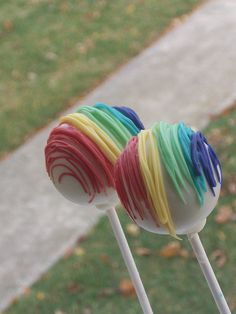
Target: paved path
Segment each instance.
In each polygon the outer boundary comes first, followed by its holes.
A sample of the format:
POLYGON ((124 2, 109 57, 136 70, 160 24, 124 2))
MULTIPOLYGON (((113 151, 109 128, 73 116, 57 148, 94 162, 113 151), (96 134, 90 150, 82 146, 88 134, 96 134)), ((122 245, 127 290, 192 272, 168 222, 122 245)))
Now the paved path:
MULTIPOLYGON (((208 3, 195 13, 185 22, 142 53, 84 99, 81 103, 90 104, 101 101, 111 104, 121 104, 133 106, 142 116, 145 123, 149 125, 156 120, 178 121, 182 120, 190 123, 198 127, 204 126, 207 122, 210 114, 217 113, 236 99, 236 0, 215 0, 208 3)), ((46 129, 39 133, 8 158, 0 163, 0 172, 1 176, 0 189, 0 308, 5 307, 13 296, 30 284, 62 254, 66 247, 72 245, 77 237, 87 231, 97 219, 98 212, 93 209, 89 210, 73 205, 62 198, 54 189, 50 183, 44 170, 43 149, 52 124, 46 129)))

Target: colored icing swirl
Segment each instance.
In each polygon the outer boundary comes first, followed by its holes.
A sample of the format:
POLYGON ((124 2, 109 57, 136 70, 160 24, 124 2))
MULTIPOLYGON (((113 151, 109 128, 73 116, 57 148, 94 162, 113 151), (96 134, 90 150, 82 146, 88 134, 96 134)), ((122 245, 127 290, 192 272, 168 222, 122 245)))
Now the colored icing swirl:
POLYGON ((57 183, 61 184, 66 176, 73 177, 80 185, 85 193, 89 196, 88 200, 89 204, 93 201, 97 193, 106 192, 106 188, 110 187, 114 187, 114 166, 123 148, 132 136, 137 134, 140 130, 138 126, 136 114, 131 109, 129 114, 128 107, 126 114, 104 104, 99 104, 95 106, 81 106, 76 113, 70 114, 61 118, 61 124, 52 131, 48 139, 45 151, 46 166, 48 174, 54 183, 57 179, 57 183), (59 176, 54 174, 56 169, 59 169, 59 176))
POLYGON ((189 192, 189 187, 191 187, 198 200, 200 207, 204 204, 204 197, 208 186, 211 191, 213 196, 215 195, 214 189, 221 180, 221 170, 220 163, 214 151, 200 131, 196 132, 182 123, 172 125, 164 122, 160 122, 152 127, 152 129, 141 131, 136 138, 132 138, 119 158, 115 168, 115 182, 117 191, 123 205, 132 219, 137 219, 137 214, 142 221, 149 214, 157 226, 163 226, 171 235, 176 236, 176 230, 170 211, 163 175, 163 168, 167 172, 167 178, 172 184, 173 189, 184 203, 186 202, 184 191, 189 192))

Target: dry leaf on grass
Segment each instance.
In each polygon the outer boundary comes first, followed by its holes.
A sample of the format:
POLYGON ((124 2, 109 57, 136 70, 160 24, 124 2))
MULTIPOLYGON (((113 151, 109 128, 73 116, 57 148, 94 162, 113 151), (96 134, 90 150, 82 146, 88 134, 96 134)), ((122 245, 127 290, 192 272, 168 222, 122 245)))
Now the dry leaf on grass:
POLYGON ((9 31, 11 31, 12 30, 14 25, 12 21, 10 20, 6 20, 3 22, 3 26, 4 30, 9 31))
POLYGON ((128 234, 135 237, 139 235, 140 233, 140 228, 135 224, 131 223, 126 225, 126 229, 128 234))
POLYGON ((68 289, 69 293, 74 294, 79 292, 83 290, 81 286, 79 284, 72 282, 71 284, 70 282, 67 286, 67 291, 68 289))
POLYGON ((86 253, 84 249, 80 247, 76 247, 74 250, 74 254, 77 256, 82 256, 86 254, 84 253, 86 253))
POLYGON ((100 260, 105 264, 106 264, 110 261, 110 257, 107 255, 106 254, 102 254, 101 256, 100 254, 100 260))
POLYGON ((29 287, 26 287, 23 291, 23 296, 26 296, 30 294, 31 290, 29 287))
POLYGON ((227 260, 227 259, 226 255, 224 251, 220 249, 218 249, 214 251, 211 255, 212 259, 215 260, 217 266, 220 268, 224 266, 227 260))
POLYGON ((143 247, 139 247, 135 249, 135 253, 139 256, 150 256, 151 254, 151 250, 147 248, 143 247))
POLYGON ((46 296, 44 292, 39 292, 36 294, 36 298, 40 301, 43 301, 44 300, 46 296))
POLYGON ((64 253, 64 259, 68 259, 73 253, 73 249, 72 248, 68 248, 64 253))
POLYGON ((218 212, 216 216, 215 217, 215 221, 219 224, 224 224, 230 221, 232 217, 233 213, 232 208, 230 206, 226 205, 223 206, 218 209, 218 212))
POLYGON ((160 256, 167 258, 175 257, 180 255, 181 247, 180 243, 176 241, 169 243, 160 250, 160 256))
POLYGON ((129 279, 122 279, 119 284, 119 289, 120 293, 126 297, 130 297, 135 295, 135 290, 131 280, 129 279))

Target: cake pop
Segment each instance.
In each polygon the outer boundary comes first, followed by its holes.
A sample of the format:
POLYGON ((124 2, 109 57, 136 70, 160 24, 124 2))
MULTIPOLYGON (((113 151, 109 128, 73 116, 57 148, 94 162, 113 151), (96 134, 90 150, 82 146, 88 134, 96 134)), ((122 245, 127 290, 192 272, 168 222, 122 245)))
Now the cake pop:
POLYGON ((138 135, 130 140, 117 162, 115 168, 115 180, 117 192, 124 207, 132 219, 141 227, 152 232, 162 234, 170 234, 175 237, 179 234, 186 234, 191 244, 202 271, 206 279, 220 313, 227 314, 231 313, 209 261, 197 232, 204 227, 207 217, 215 207, 220 193, 222 179, 222 175, 220 163, 213 149, 201 132, 196 131, 182 123, 172 125, 161 121, 148 130, 141 131, 138 135))
POLYGON ((132 109, 125 107, 110 107, 104 104, 98 104, 94 106, 81 106, 76 113, 70 114, 61 118, 61 123, 53 130, 49 136, 45 150, 46 167, 49 176, 58 191, 66 198, 75 203, 83 205, 93 205, 100 209, 105 211, 110 221, 115 236, 134 285, 139 300, 144 313, 147 314, 153 314, 150 304, 134 261, 126 239, 114 207, 118 201, 115 189, 114 176, 114 166, 125 145, 131 137, 137 135, 144 127, 138 116, 132 109))
POLYGON ((117 199, 116 192, 114 188, 114 174, 113 176, 114 165, 124 146, 133 135, 137 135, 140 130, 144 128, 136 113, 132 109, 125 107, 121 107, 121 109, 110 107, 104 104, 98 104, 94 106, 83 106, 79 108, 77 112, 60 118, 61 123, 51 132, 45 149, 46 165, 48 174, 56 188, 65 197, 75 203, 85 205, 94 205, 100 208, 105 208, 117 204, 117 199))
POLYGON ((147 230, 156 233, 164 234, 169 233, 174 236, 177 234, 187 234, 196 230, 199 231, 204 225, 207 217, 215 207, 220 193, 222 177, 220 163, 213 149, 208 143, 206 139, 200 131, 195 132, 194 130, 183 123, 171 124, 161 122, 154 125, 151 129, 140 132, 137 137, 133 137, 127 145, 124 151, 117 161, 115 173, 116 188, 121 201, 128 214, 138 225, 147 230))

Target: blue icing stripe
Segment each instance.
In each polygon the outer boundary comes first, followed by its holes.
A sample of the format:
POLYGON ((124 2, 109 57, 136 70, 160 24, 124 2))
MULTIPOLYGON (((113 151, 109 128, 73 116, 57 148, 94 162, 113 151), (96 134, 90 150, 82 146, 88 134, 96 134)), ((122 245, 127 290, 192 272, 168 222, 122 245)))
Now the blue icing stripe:
POLYGON ((145 128, 139 117, 135 111, 130 108, 123 106, 113 106, 113 108, 114 108, 120 112, 133 121, 133 122, 140 130, 144 130, 145 128))
POLYGON ((197 132, 192 135, 191 144, 191 154, 194 170, 196 175, 199 176, 203 173, 212 192, 214 196, 215 194, 214 189, 212 188, 216 187, 217 183, 215 179, 214 172, 216 173, 218 182, 222 184, 221 173, 222 175, 220 162, 216 154, 213 149, 208 143, 206 139, 201 132, 197 132), (207 150, 207 148, 205 144, 209 145, 207 150), (212 168, 213 165, 213 170, 212 168))
POLYGON ((102 104, 100 103, 93 106, 109 114, 111 114, 117 119, 128 129, 131 134, 132 135, 134 136, 138 134, 140 130, 131 119, 120 112, 116 109, 105 104, 102 104))
POLYGON ((183 123, 180 123, 178 129, 178 134, 179 140, 185 160, 191 176, 193 181, 195 190, 197 194, 201 207, 204 203, 204 192, 206 192, 207 191, 204 177, 201 173, 199 176, 195 174, 191 154, 191 144, 192 136, 194 135, 194 131, 183 123))

